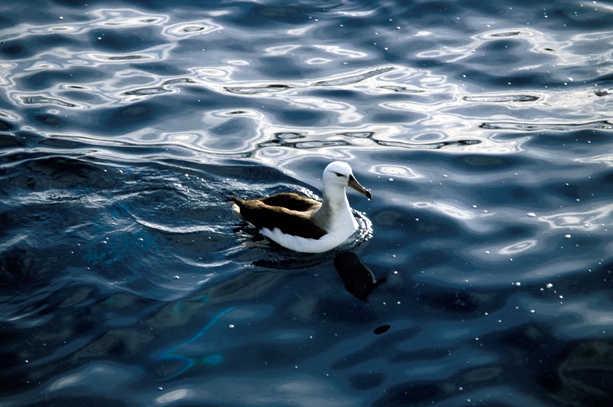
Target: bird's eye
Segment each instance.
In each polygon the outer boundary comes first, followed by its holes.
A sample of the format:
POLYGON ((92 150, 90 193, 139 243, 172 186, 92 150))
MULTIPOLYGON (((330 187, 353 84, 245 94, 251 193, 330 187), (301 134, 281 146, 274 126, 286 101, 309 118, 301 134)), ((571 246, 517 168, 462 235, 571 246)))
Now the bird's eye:
POLYGON ((335 172, 336 176, 339 177, 343 177, 343 174, 335 172))

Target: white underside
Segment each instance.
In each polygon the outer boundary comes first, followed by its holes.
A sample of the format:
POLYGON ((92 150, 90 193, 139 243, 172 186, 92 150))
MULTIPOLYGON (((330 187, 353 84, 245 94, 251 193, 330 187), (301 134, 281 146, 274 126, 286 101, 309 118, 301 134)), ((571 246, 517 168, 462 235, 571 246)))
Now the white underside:
MULTIPOLYGON (((283 233, 278 227, 271 230, 267 228, 262 228, 258 231, 264 236, 284 247, 294 251, 308 253, 321 253, 331 250, 344 243, 354 234, 358 227, 357 221, 349 211, 350 219, 343 222, 336 222, 336 231, 327 234, 318 239, 306 238, 283 233)), ((243 219, 238 206, 235 203, 232 207, 233 214, 239 219, 243 219)))
POLYGON ((233 204, 232 207, 232 211, 233 215, 239 219, 244 220, 244 219, 240 212, 240 208, 235 204, 233 204))
POLYGON ((318 239, 305 238, 293 235, 283 233, 280 229, 276 228, 272 230, 265 228, 260 229, 261 234, 282 246, 294 251, 308 253, 322 253, 333 249, 347 241, 353 235, 357 229, 357 223, 356 221, 352 228, 346 228, 343 230, 327 234, 318 239))

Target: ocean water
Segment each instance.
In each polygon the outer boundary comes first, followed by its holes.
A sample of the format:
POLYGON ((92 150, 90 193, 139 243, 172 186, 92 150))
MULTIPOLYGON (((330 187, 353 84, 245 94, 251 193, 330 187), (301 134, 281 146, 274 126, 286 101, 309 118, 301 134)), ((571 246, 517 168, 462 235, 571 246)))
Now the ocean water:
POLYGON ((252 1, 27 1, 0 5, 0 406, 611 406, 613 402, 613 3, 597 1, 252 1), (318 255, 297 254, 274 245, 232 216, 228 199, 233 195, 251 198, 285 190, 321 196, 321 172, 330 160, 348 161, 360 183, 372 190, 372 201, 350 190, 348 195, 361 229, 349 247, 318 255), (354 289, 366 280, 368 292, 354 289))

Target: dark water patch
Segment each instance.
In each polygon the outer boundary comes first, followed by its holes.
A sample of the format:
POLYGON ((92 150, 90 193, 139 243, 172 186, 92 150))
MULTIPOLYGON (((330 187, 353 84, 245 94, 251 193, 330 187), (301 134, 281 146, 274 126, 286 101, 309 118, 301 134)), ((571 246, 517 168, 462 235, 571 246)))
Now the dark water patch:
POLYGON ((116 397, 84 396, 73 395, 69 396, 59 396, 46 398, 44 402, 34 402, 23 406, 31 407, 54 406, 68 405, 71 406, 78 406, 97 405, 102 407, 105 406, 116 406, 118 407, 129 406, 130 404, 123 401, 116 397))
MULTIPOLYGON (((31 270, 29 265, 35 257, 24 249, 16 248, 3 251, 0 262, 0 272, 7 287, 16 286, 23 284, 33 283, 37 281, 40 276, 36 271, 43 275, 42 270, 31 270)), ((7 231, 11 230, 17 222, 11 219, 8 213, 5 212, 0 215, 7 231)))
MULTIPOLYGON (((536 93, 543 88, 561 88, 567 78, 555 78, 548 74, 542 73, 537 73, 529 74, 522 72, 521 66, 511 70, 501 67, 497 70, 493 70, 485 74, 481 71, 471 69, 472 66, 489 65, 489 62, 482 60, 487 57, 489 53, 483 53, 476 56, 472 60, 467 63, 467 68, 462 70, 463 74, 467 76, 462 78, 463 81, 474 83, 478 86, 474 92, 482 91, 484 85, 500 91, 508 92, 512 88, 514 93, 523 94, 536 93)), ((552 63, 550 55, 533 53, 535 59, 542 64, 552 63)), ((518 62, 509 60, 504 62, 509 65, 514 66, 513 62, 518 62)))
POLYGON ((433 16, 447 16, 456 14, 460 11, 453 5, 443 2, 434 1, 430 2, 411 6, 408 10, 409 14, 418 18, 426 18, 430 19, 432 15, 433 16))
POLYGON ((443 359, 450 356, 448 349, 432 348, 427 347, 416 351, 404 351, 398 352, 394 355, 392 363, 397 364, 403 364, 409 362, 422 361, 426 361, 428 360, 433 361, 443 359))
POLYGON ((41 50, 57 48, 72 48, 77 47, 78 43, 74 37, 58 34, 48 33, 45 35, 33 35, 16 39, 5 39, 0 47, 0 55, 13 59, 22 59, 31 57, 41 50))
POLYGON ((492 312, 503 307, 507 298, 500 293, 492 294, 486 293, 472 292, 465 290, 457 290, 444 293, 437 290, 436 292, 430 292, 424 289, 420 289, 415 294, 419 298, 419 302, 438 310, 446 314, 451 314, 461 316, 464 318, 479 318, 485 310, 487 312, 492 312))
POLYGON ((498 39, 494 40, 491 40, 481 46, 480 51, 489 56, 497 59, 499 64, 513 64, 522 60, 521 58, 514 50, 522 45, 521 41, 516 41, 498 39))
POLYGON ((162 104, 149 101, 139 101, 128 106, 109 110, 106 115, 105 121, 108 128, 112 128, 117 133, 124 133, 139 127, 140 123, 149 121, 151 123, 169 113, 162 104))
POLYGON ((1 45, 0 43, 0 53, 7 57, 12 58, 25 58, 31 56, 23 45, 14 41, 6 42, 6 44, 3 40, 1 45))
POLYGON ((376 372, 369 372, 367 373, 357 373, 353 375, 349 378, 350 383, 352 387, 357 390, 368 390, 380 386, 384 382, 386 377, 385 374, 376 372))
POLYGON ((16 136, 12 134, 2 133, 0 133, 0 149, 15 147, 22 147, 26 144, 21 139, 16 136))
POLYGON ((120 52, 133 53, 135 49, 144 49, 158 44, 160 40, 159 29, 156 27, 147 27, 143 26, 136 28, 121 27, 121 30, 108 24, 106 29, 99 28, 92 30, 88 33, 89 42, 96 50, 107 50, 116 53, 120 52))
POLYGON ((379 407, 388 406, 395 406, 408 405, 435 401, 449 394, 449 392, 435 384, 428 383, 410 382, 411 383, 399 384, 394 385, 387 389, 386 394, 373 403, 373 406, 379 407))
POLYGON ((387 333, 388 334, 376 337, 375 342, 356 350, 340 359, 332 363, 331 368, 335 370, 342 370, 349 369, 370 360, 386 356, 390 357, 390 353, 393 353, 393 344, 399 341, 406 340, 416 335, 418 329, 410 328, 387 333))
POLYGON ((24 75, 18 79, 19 87, 24 90, 37 91, 50 88, 58 84, 66 85, 71 84, 80 84, 89 83, 105 79, 107 75, 98 69, 83 67, 75 67, 60 71, 38 72, 24 75))
POLYGON ((354 91, 345 89, 329 89, 319 90, 310 90, 307 94, 311 97, 315 97, 322 100, 349 100, 357 104, 360 99, 360 95, 354 91))
POLYGON ((50 137, 42 139, 36 142, 37 145, 49 147, 49 148, 59 150, 65 150, 85 148, 91 146, 81 140, 74 138, 75 139, 58 136, 51 135, 50 137))
POLYGON ((613 359, 613 349, 609 343, 603 342, 589 342, 579 344, 576 348, 572 349, 568 355, 564 357, 557 371, 550 376, 554 378, 545 384, 547 380, 544 374, 542 379, 544 384, 553 392, 552 397, 559 402, 566 402, 570 401, 583 405, 604 406, 610 404, 613 400, 609 390, 613 382, 613 377, 609 367, 613 359), (553 382, 558 382, 553 386, 553 382))
POLYGON ((0 119, 0 131, 4 132, 7 131, 11 131, 14 127, 14 125, 9 122, 5 120, 0 119))
POLYGON ((288 123, 293 123, 297 126, 301 126, 308 125, 308 123, 323 121, 325 122, 328 121, 323 118, 328 115, 327 113, 310 110, 302 109, 296 109, 292 110, 287 110, 283 112, 276 112, 275 115, 280 121, 288 123))
POLYGON ((148 60, 143 62, 139 62, 139 69, 150 74, 157 74, 164 78, 168 76, 173 77, 179 77, 185 75, 185 71, 180 67, 170 64, 166 62, 148 62, 148 60))
MULTIPOLYGON (((413 253, 412 260, 411 268, 417 270, 422 269, 426 269, 431 268, 437 266, 445 265, 453 263, 453 257, 448 253, 443 250, 429 249, 422 250, 417 250, 413 253)), ((419 232, 418 228, 415 232, 419 232)), ((428 234, 430 234, 430 230, 428 230, 428 234)), ((431 226, 428 227, 431 229, 431 226)))
POLYGON ((42 113, 44 114, 36 114, 31 117, 42 126, 40 127, 47 128, 56 129, 65 124, 65 121, 60 118, 60 116, 53 114, 48 114, 42 113))
POLYGON ((255 4, 243 9, 238 18, 233 19, 233 23, 247 27, 249 26, 261 29, 272 26, 305 23, 305 14, 311 12, 315 12, 317 9, 307 5, 303 6, 285 5, 286 6, 266 5, 255 4))
POLYGON ((594 7, 579 7, 578 9, 571 11, 567 9, 559 8, 547 9, 547 15, 554 15, 556 20, 563 22, 568 26, 574 29, 582 29, 590 31, 598 29, 608 30, 606 22, 607 13, 605 12, 593 3, 594 7))
POLYGON ((522 161, 512 156, 506 156, 500 155, 494 156, 484 155, 466 154, 461 157, 454 158, 458 169, 465 165, 468 172, 469 171, 474 171, 477 169, 488 168, 488 171, 493 171, 500 170, 509 171, 520 166, 521 162, 522 161))
POLYGON ((86 162, 76 159, 65 157, 49 157, 28 162, 28 170, 34 175, 34 179, 37 185, 32 187, 35 189, 50 188, 67 189, 77 188, 83 185, 91 186, 93 184, 103 188, 107 182, 106 170, 86 162))

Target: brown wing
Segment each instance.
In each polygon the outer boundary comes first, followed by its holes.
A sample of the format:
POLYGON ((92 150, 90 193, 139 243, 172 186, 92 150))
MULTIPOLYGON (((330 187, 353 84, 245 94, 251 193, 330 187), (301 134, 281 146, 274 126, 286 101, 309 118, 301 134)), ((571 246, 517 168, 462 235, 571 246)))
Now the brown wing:
POLYGON ((295 193, 279 193, 270 196, 257 199, 260 201, 270 206, 284 207, 290 210, 304 212, 317 209, 322 203, 295 193))
MULTIPOLYGON (((267 228, 271 230, 278 227, 283 233, 308 238, 318 239, 327 233, 326 231, 315 225, 310 219, 307 212, 303 210, 294 210, 281 206, 275 206, 268 204, 271 202, 279 202, 283 198, 272 196, 267 198, 251 200, 244 200, 233 196, 232 200, 240 209, 240 214, 244 219, 258 228, 267 228)), ((306 209, 306 203, 299 203, 300 200, 293 197, 293 201, 290 197, 290 207, 306 209)), ((317 201, 311 200, 312 202, 310 206, 311 210, 315 204, 320 205, 317 201)))

